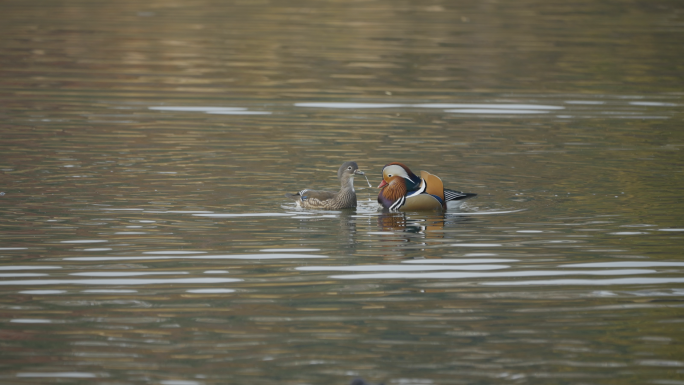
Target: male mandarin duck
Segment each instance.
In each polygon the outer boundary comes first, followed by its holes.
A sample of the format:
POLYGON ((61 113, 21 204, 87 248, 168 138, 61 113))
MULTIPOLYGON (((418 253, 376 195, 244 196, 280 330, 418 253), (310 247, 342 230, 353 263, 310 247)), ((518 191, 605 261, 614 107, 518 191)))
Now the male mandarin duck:
POLYGON ((354 175, 366 175, 358 167, 357 163, 352 161, 347 161, 338 169, 338 177, 342 186, 339 192, 319 190, 312 190, 306 189, 294 194, 286 194, 286 197, 293 199, 298 207, 313 209, 336 209, 355 208, 357 204, 356 194, 353 185, 353 181, 354 175))
POLYGON ((444 188, 440 178, 425 171, 421 171, 421 177, 416 176, 405 164, 394 162, 383 166, 383 180, 379 186, 380 190, 377 201, 384 207, 392 211, 407 211, 440 210, 445 211, 449 208, 456 208, 466 199, 477 196, 473 193, 465 193, 444 188))

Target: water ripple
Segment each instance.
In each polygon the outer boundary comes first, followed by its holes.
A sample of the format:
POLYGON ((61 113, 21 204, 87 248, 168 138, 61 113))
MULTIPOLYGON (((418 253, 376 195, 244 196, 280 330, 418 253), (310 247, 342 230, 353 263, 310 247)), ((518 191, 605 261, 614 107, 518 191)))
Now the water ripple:
POLYGON ((119 256, 87 257, 71 257, 63 258, 63 260, 72 261, 112 261, 135 260, 161 260, 176 259, 187 260, 191 259, 198 260, 222 260, 226 259, 247 260, 289 259, 311 259, 328 258, 328 256, 322 255, 293 254, 268 253, 270 254, 236 254, 214 255, 204 255, 198 256, 194 255, 182 256, 137 256, 133 257, 123 256, 119 256))
POLYGON ((490 265, 486 264, 478 265, 458 265, 454 266, 450 265, 413 265, 370 265, 348 266, 309 266, 297 267, 296 270, 305 271, 420 271, 443 270, 490 270, 505 269, 511 267, 507 265, 490 265))
POLYGON ((229 283, 242 281, 242 279, 228 278, 179 278, 175 279, 172 278, 168 279, 94 279, 72 280, 47 279, 43 280, 20 280, 0 281, 0 285, 61 285, 65 284, 86 285, 144 285, 167 284, 204 284, 229 283))
POLYGON ((155 275, 184 274, 190 274, 187 272, 80 272, 78 273, 71 273, 68 275, 77 276, 100 277, 125 277, 132 276, 155 275))
POLYGON ((579 285, 583 286, 602 285, 646 285, 655 284, 678 283, 684 283, 684 278, 679 278, 675 277, 669 278, 629 278, 599 279, 594 280, 586 279, 572 279, 550 280, 520 281, 492 282, 484 282, 480 285, 503 286, 516 286, 555 285, 559 286, 566 285, 579 285))
POLYGON ((429 264, 450 263, 457 264, 480 263, 493 263, 512 262, 516 262, 520 260, 516 259, 496 258, 480 258, 476 259, 470 258, 460 258, 456 259, 452 258, 443 258, 439 259, 422 259, 408 260, 402 261, 402 263, 413 264, 429 264))
POLYGON ((647 261, 622 261, 618 262, 607 262, 585 263, 581 263, 560 265, 559 267, 595 267, 599 268, 612 267, 680 267, 684 266, 684 262, 669 262, 647 261))
MULTIPOLYGON (((440 279, 481 278, 520 277, 547 276, 576 275, 628 275, 651 274, 656 272, 652 270, 640 269, 624 269, 619 270, 585 271, 581 270, 567 271, 546 271, 542 270, 536 271, 520 271, 489 273, 458 273, 454 272, 442 273, 406 273, 402 274, 396 273, 365 274, 345 275, 336 275, 330 276, 330 278, 343 279, 440 279)), ((517 280, 512 282, 519 284, 517 280)), ((486 285, 492 283, 482 283, 486 285)))

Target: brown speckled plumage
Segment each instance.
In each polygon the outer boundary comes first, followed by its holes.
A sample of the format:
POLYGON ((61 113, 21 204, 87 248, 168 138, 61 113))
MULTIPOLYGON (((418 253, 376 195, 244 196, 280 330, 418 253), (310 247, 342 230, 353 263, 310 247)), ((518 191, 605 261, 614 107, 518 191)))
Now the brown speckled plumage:
POLYGON ((357 204, 356 194, 353 185, 353 178, 355 174, 363 175, 364 173, 358 169, 358 165, 354 162, 349 161, 343 164, 338 171, 338 178, 340 179, 341 189, 337 192, 321 190, 310 190, 306 189, 294 194, 286 194, 286 197, 294 200, 298 207, 313 209, 325 209, 332 210, 350 208, 355 208, 357 204))

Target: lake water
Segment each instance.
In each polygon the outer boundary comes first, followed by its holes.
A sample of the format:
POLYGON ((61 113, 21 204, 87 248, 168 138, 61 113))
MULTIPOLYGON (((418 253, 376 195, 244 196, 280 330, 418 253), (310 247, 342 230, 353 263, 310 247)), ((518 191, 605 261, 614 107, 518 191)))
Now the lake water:
POLYGON ((591 2, 531 1, 149 1, 7 1, 0 4, 0 211, 0 381, 4 384, 347 384, 355 377, 389 385, 464 384, 684 384, 684 202, 684 89, 684 7, 680 1, 591 2), (396 160, 440 176, 446 187, 479 194, 456 213, 382 213, 376 201, 382 166, 396 160), (356 177, 359 208, 340 211, 299 211, 283 195, 306 188, 339 188, 336 170, 346 160, 356 161, 371 181, 356 177))

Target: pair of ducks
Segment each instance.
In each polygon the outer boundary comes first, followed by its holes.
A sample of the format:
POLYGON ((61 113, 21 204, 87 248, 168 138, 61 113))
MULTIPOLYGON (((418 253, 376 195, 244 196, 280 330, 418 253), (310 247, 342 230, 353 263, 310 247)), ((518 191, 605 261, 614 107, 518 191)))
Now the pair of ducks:
MULTIPOLYGON (((442 211, 459 206, 464 200, 477 195, 472 193, 465 193, 444 188, 441 179, 425 171, 421 171, 420 177, 415 174, 404 164, 397 162, 387 164, 383 168, 383 180, 379 186, 378 202, 386 209, 393 211, 421 211, 425 210, 442 211)), ((357 206, 356 194, 353 185, 353 175, 366 175, 358 167, 356 162, 349 161, 344 163, 337 172, 341 183, 341 188, 339 192, 306 189, 294 194, 286 194, 286 197, 293 199, 298 207, 313 209, 338 209, 353 208, 357 206)))

